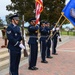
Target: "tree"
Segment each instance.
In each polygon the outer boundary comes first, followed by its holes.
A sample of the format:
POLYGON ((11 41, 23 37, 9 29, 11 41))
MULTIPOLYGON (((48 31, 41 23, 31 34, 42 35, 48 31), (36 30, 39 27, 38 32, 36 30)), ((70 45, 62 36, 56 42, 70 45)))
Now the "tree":
MULTIPOLYGON (((42 15, 44 19, 45 16, 45 20, 46 19, 51 23, 56 23, 58 20, 61 14, 61 12, 65 4, 65 0, 54 0, 50 1, 52 0, 47 1, 49 0, 44 0, 44 10, 42 15), (44 13, 44 17, 43 15, 44 13)), ((63 20, 63 19, 62 18, 62 20, 63 20)))
POLYGON ((10 24, 10 20, 9 17, 12 16, 12 13, 8 14, 10 15, 6 15, 6 20, 7 24, 10 24))
POLYGON ((4 24, 3 23, 3 21, 0 17, 0 25, 4 24))
MULTIPOLYGON (((44 9, 42 13, 41 14, 41 18, 39 19, 43 20, 41 19, 48 20, 52 25, 52 23, 57 22, 57 21, 59 18, 61 14, 61 12, 63 8, 65 5, 65 0, 43 0, 44 4, 43 2, 44 6, 44 9)), ((35 16, 35 13, 33 12, 35 9, 35 0, 11 0, 12 4, 6 6, 6 7, 8 11, 12 11, 16 12, 16 10, 19 15, 20 15, 21 20, 23 18, 21 16, 24 15, 25 17, 25 21, 26 21, 30 20, 28 19, 35 16)))
POLYGON ((0 26, 3 26, 3 21, 0 17, 0 26))
POLYGON ((7 10, 10 11, 15 11, 13 12, 17 11, 17 12, 20 16, 21 20, 22 19, 22 15, 25 15, 25 18, 26 22, 29 18, 34 17, 33 9, 34 10, 35 9, 35 5, 33 1, 35 0, 29 1, 31 0, 11 0, 12 4, 6 6, 7 10), (30 16, 29 17, 29 15, 30 15, 30 16))

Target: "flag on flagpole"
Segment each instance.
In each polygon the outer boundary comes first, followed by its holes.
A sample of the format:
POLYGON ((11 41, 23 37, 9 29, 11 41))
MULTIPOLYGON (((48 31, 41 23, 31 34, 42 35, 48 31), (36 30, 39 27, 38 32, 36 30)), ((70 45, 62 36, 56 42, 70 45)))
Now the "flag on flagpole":
POLYGON ((75 0, 70 0, 68 4, 66 5, 62 11, 64 16, 75 26, 75 0))
POLYGON ((39 24, 40 15, 43 10, 43 1, 41 0, 35 0, 35 4, 36 10, 35 8, 36 16, 35 14, 36 20, 36 24, 39 24))

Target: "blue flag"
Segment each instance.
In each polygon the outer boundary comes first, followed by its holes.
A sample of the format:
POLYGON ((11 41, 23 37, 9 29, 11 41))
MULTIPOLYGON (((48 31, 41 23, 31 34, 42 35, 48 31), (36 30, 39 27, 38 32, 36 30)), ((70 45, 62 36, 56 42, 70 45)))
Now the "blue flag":
POLYGON ((62 11, 63 12, 65 17, 75 26, 75 0, 70 0, 67 5, 66 5, 62 11))

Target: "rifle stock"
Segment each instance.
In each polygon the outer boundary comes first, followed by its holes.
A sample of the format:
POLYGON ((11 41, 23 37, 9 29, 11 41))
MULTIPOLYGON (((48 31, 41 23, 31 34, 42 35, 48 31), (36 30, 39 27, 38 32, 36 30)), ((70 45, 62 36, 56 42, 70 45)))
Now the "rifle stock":
POLYGON ((26 49, 24 37, 23 36, 23 41, 22 39, 23 42, 23 46, 24 44, 25 48, 23 52, 24 53, 24 57, 28 57, 28 54, 26 49))
POLYGON ((23 14, 23 18, 22 27, 22 40, 23 44, 25 47, 24 51, 23 54, 24 52, 24 57, 27 57, 28 55, 25 44, 24 35, 24 16, 23 14))

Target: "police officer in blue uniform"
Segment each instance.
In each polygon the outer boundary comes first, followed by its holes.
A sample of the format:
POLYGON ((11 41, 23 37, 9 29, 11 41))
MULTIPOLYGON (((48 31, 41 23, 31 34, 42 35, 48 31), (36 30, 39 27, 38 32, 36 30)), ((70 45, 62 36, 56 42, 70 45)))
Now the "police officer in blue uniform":
MULTIPOLYGON (((58 38, 60 43, 61 41, 61 36, 60 38, 59 28, 57 27, 53 27, 52 31, 53 29, 53 33, 51 34, 53 34, 52 39, 52 54, 54 55, 58 55, 58 53, 56 51, 57 44, 58 38)), ((52 26, 55 26, 55 22, 54 25, 52 26)))
POLYGON ((9 51, 10 57, 10 75, 19 75, 18 72, 20 60, 21 54, 21 49, 25 49, 24 45, 21 43, 22 37, 20 31, 20 29, 18 25, 19 19, 18 15, 15 14, 13 15, 10 17, 9 17, 11 21, 11 23, 7 28, 7 32, 8 46, 7 47, 9 51))
POLYGON ((29 34, 29 41, 28 42, 30 49, 29 63, 29 65, 28 69, 31 70, 37 70, 38 68, 36 66, 37 61, 38 47, 38 36, 37 38, 38 34, 38 31, 39 27, 40 26, 36 25, 36 19, 35 18, 31 18, 29 21, 30 25, 28 28, 29 34))
POLYGON ((47 42, 46 49, 46 57, 49 58, 53 58, 51 55, 50 49, 51 45, 51 38, 49 38, 49 40, 48 37, 49 37, 51 33, 51 29, 50 24, 49 22, 45 22, 46 27, 47 31, 47 38, 48 40, 46 42, 47 42))
POLYGON ((48 61, 46 61, 46 46, 47 42, 46 44, 47 34, 47 30, 45 26, 45 22, 43 22, 45 21, 41 22, 40 27, 40 45, 41 57, 41 63, 48 63, 48 61))

